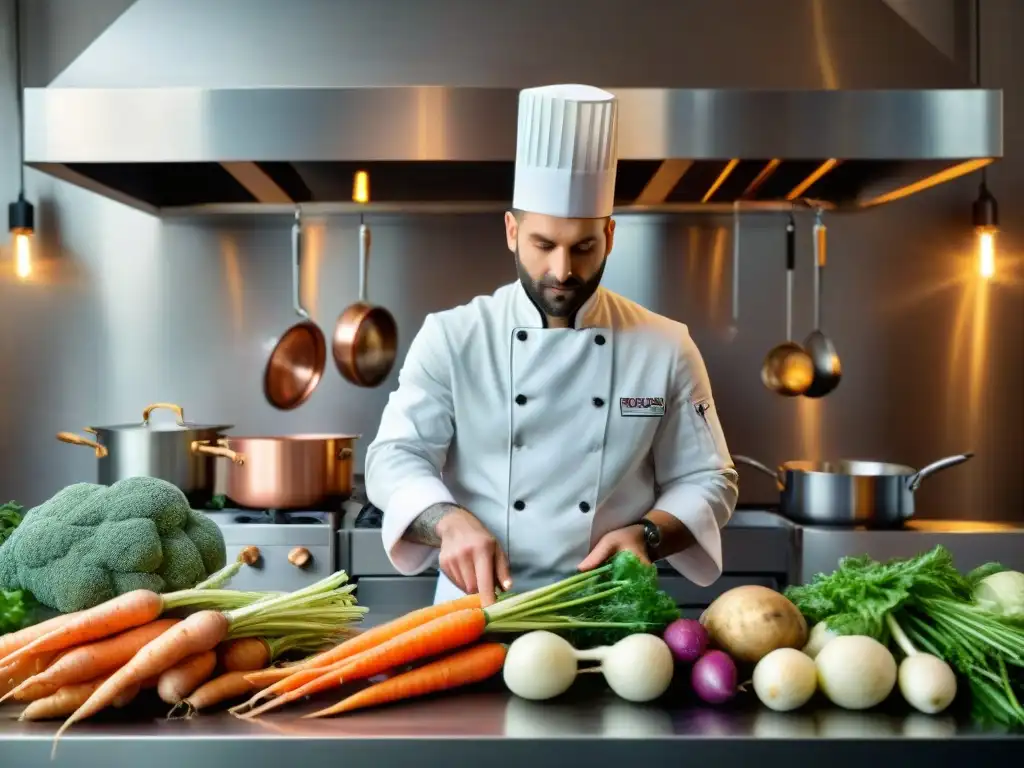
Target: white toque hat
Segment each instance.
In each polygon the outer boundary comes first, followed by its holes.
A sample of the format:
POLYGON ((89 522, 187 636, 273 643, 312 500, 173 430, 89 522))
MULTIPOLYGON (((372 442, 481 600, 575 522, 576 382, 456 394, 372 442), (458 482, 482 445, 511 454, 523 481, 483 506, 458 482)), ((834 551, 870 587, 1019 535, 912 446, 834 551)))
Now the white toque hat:
POLYGON ((617 162, 617 124, 618 102, 614 95, 592 86, 568 84, 532 88, 521 91, 519 101, 516 162, 513 207, 520 210, 565 218, 600 218, 612 215, 617 162))

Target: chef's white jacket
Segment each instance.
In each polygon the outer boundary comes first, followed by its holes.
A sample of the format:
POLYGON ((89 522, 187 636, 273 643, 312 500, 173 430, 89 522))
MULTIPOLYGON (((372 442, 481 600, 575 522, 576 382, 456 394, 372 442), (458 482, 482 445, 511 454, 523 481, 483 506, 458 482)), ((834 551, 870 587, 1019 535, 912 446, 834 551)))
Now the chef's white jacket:
MULTIPOLYGON (((686 327, 601 287, 578 312, 573 329, 547 329, 542 315, 518 281, 454 309, 428 315, 412 343, 365 461, 368 500, 383 510, 383 543, 396 570, 410 576, 436 565, 438 549, 402 540, 403 533, 421 512, 439 502, 455 503, 473 513, 493 534, 509 557, 516 592, 569 576, 604 533, 635 523, 655 507, 675 516, 692 532, 697 545, 666 559, 677 571, 702 587, 716 581, 722 570, 720 529, 730 519, 738 496, 737 477, 715 408, 705 364, 686 327)), ((434 601, 459 597, 460 591, 441 573, 434 601)))

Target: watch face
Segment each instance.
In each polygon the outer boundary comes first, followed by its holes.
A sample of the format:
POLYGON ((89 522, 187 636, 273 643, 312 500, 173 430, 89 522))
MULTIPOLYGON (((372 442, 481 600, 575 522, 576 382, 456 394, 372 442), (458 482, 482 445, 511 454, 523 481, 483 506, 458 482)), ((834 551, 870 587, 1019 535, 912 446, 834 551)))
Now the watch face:
POLYGON ((648 521, 645 525, 646 533, 646 541, 649 547, 655 548, 660 544, 661 538, 661 534, 657 526, 648 521))

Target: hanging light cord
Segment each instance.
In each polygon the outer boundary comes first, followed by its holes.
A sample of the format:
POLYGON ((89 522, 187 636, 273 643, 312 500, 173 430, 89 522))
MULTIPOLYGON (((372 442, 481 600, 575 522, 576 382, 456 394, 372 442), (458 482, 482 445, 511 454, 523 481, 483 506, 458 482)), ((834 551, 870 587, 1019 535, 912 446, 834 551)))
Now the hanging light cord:
POLYGON ((23 84, 23 74, 21 40, 21 0, 14 0, 14 42, 16 66, 16 98, 19 163, 20 197, 24 197, 25 183, 24 158, 24 147, 23 84))
MULTIPOLYGON (((980 88, 981 84, 981 42, 982 38, 981 29, 981 0, 974 0, 974 56, 975 60, 974 75, 975 86, 980 88)), ((987 167, 981 168, 981 185, 984 189, 987 184, 987 167)))

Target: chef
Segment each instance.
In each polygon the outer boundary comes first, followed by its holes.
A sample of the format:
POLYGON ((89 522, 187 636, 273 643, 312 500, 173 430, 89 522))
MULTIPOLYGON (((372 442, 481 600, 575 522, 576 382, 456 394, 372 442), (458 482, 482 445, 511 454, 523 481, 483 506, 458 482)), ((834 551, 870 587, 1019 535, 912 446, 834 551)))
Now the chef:
POLYGON ((618 551, 628 550, 648 561, 663 559, 697 585, 708 586, 722 574, 721 529, 731 517, 737 497, 737 477, 720 424, 703 359, 685 327, 599 286, 614 240, 613 204, 617 158, 618 101, 612 94, 583 84, 528 88, 520 93, 513 210, 505 214, 505 233, 519 279, 459 307, 428 315, 410 347, 365 462, 368 499, 383 511, 383 543, 396 570, 409 576, 440 565, 435 603, 478 591, 485 605, 493 602, 496 590, 526 590, 595 567, 618 551))

